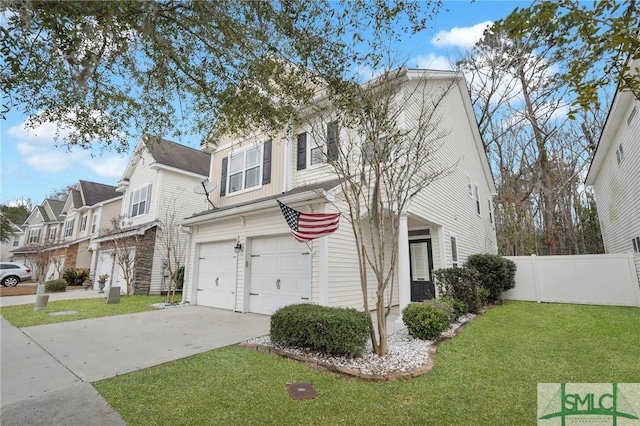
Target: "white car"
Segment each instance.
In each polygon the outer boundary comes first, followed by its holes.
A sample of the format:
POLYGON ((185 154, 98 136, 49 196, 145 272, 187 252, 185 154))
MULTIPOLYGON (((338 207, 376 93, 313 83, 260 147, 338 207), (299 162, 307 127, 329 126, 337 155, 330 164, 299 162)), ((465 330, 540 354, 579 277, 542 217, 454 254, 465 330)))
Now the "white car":
POLYGON ((27 281, 32 279, 32 272, 30 268, 23 264, 11 262, 0 262, 0 282, 3 287, 12 287, 16 286, 19 282, 23 281, 27 281))

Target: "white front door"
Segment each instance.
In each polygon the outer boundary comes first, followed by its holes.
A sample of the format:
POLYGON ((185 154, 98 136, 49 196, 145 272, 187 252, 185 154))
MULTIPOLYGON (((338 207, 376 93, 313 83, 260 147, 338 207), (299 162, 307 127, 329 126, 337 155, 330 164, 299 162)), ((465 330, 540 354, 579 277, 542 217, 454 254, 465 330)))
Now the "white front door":
POLYGON ((199 253, 197 283, 196 304, 200 305, 232 310, 235 310, 236 290, 236 270, 237 266, 236 255, 233 249, 235 241, 220 242, 201 244, 199 253))
POLYGON ((249 311, 252 312, 270 315, 282 306, 298 303, 310 303, 311 296, 310 251, 306 244, 298 242, 290 235, 276 237, 256 238, 252 240, 250 262, 251 272, 249 298, 249 311))

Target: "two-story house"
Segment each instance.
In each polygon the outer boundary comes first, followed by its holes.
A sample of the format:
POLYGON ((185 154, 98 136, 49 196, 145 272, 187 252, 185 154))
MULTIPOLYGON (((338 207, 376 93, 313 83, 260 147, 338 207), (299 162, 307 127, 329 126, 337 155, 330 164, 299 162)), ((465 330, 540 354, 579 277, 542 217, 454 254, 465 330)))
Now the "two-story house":
MULTIPOLYGON (((633 252, 637 270, 640 277, 640 101, 634 93, 628 90, 622 91, 618 90, 614 98, 585 182, 594 188, 604 245, 606 253, 616 253, 633 252)), ((630 72, 635 72, 640 65, 640 59, 630 62, 630 72)))
MULTIPOLYGON (((52 249, 58 245, 62 234, 64 219, 63 210, 65 202, 54 199, 46 199, 39 205, 34 207, 24 223, 24 238, 21 246, 12 250, 11 253, 14 261, 21 262, 35 268, 29 258, 33 255, 35 246, 44 247, 48 249, 52 249)), ((52 263, 46 275, 48 279, 56 278, 59 274, 61 265, 57 263, 52 263)))
MULTIPOLYGON (((9 220, 5 218, 7 226, 8 239, 0 243, 0 261, 7 262, 11 261, 13 257, 11 251, 19 247, 23 243, 24 237, 24 230, 22 225, 16 224, 9 220)), ((4 213, 0 212, 0 216, 4 213)))
MULTIPOLYGON (((118 224, 105 227, 93 241, 99 245, 95 258, 96 265, 94 276, 109 275, 106 286, 119 286, 122 292, 126 292, 126 278, 129 273, 133 294, 159 294, 168 289, 168 281, 167 258, 162 239, 163 226, 173 217, 182 218, 207 208, 207 200, 192 190, 209 177, 210 154, 181 144, 146 135, 138 143, 118 184, 117 191, 123 195, 118 224), (117 251, 126 250, 132 261, 121 261, 117 251), (131 267, 130 271, 122 270, 131 267)), ((181 244, 186 244, 186 237, 181 244)))
MULTIPOLYGON (((217 189, 211 193, 213 208, 185 219, 182 225, 191 230, 183 300, 196 304, 244 312, 271 314, 279 307, 294 303, 310 303, 363 309, 357 254, 352 229, 343 213, 337 233, 302 244, 294 239, 275 199, 301 212, 318 213, 342 211, 339 202, 340 180, 328 164, 338 143, 360 139, 362 151, 367 149, 365 137, 336 122, 314 123, 312 119, 298 120, 278 134, 267 134, 257 131, 245 136, 229 135, 206 147, 211 153, 210 181, 217 183, 217 189)), ((424 122, 425 109, 420 105, 427 97, 415 96, 418 84, 434 92, 443 87, 449 87, 439 102, 437 116, 430 123, 440 136, 434 160, 446 166, 448 172, 415 195, 405 210, 399 213, 398 267, 393 299, 402 308, 411 301, 434 296, 433 269, 461 266, 470 254, 482 252, 497 253, 492 197, 496 190, 463 76, 459 73, 403 69, 397 76, 402 86, 398 91, 396 104, 401 105, 400 126, 410 131, 424 122)), ((375 298, 375 288, 370 288, 368 297, 375 298)))
POLYGON ((64 248, 63 254, 64 258, 64 269, 69 267, 89 269, 93 273, 95 268, 96 244, 92 243, 91 239, 98 236, 98 231, 109 224, 112 218, 117 217, 120 211, 122 194, 117 192, 115 186, 81 180, 69 192, 62 211, 64 219, 60 241, 60 246, 64 248))

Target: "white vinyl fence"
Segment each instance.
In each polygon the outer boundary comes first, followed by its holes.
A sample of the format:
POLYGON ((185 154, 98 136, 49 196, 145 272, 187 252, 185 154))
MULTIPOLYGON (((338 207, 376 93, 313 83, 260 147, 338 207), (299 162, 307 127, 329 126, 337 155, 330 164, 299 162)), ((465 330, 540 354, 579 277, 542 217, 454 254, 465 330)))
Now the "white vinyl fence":
MULTIPOLYGON (((515 288, 503 294, 503 299, 545 302, 626 306, 640 306, 640 283, 636 265, 633 254, 629 253, 616 254, 557 256, 518 256, 506 257, 516 263, 517 267, 515 288)), ((640 263, 640 256, 636 256, 635 261, 640 263)))

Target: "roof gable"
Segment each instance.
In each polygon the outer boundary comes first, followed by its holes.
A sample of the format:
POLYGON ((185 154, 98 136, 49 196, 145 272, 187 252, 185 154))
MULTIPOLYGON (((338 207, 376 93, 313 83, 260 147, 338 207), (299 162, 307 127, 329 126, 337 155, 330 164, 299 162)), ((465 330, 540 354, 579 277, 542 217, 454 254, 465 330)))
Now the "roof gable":
POLYGON ((83 205, 92 206, 98 203, 121 196, 121 194, 116 191, 116 187, 99 183, 80 180, 78 185, 82 198, 83 205))

